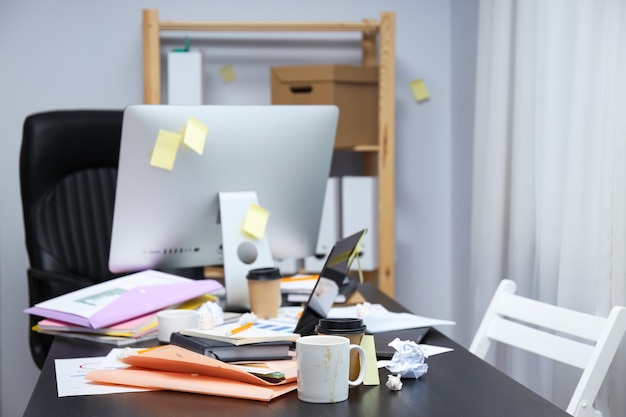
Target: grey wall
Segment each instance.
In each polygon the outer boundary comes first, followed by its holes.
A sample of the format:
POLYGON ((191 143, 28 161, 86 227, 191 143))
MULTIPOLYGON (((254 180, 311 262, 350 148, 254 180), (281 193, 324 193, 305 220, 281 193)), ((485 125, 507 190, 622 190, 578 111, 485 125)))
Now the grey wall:
MULTIPOLYGON (((88 2, 77 0, 46 1, 42 0, 0 1, 0 146, 0 364, 1 416, 22 415, 39 372, 32 363, 27 344, 27 316, 20 311, 28 305, 25 272, 27 260, 23 239, 18 176, 18 158, 23 120, 29 114, 43 110, 77 108, 119 108, 142 101, 142 67, 141 8, 159 8, 162 20, 226 20, 356 21, 368 17, 377 18, 382 10, 394 10, 397 14, 397 145, 396 228, 397 258, 396 297, 419 314, 456 320, 462 329, 463 319, 455 316, 457 300, 451 291, 465 276, 469 173, 471 157, 471 122, 473 99, 474 52, 477 0, 391 0, 320 0, 313 2, 236 0, 227 2, 178 0, 88 2), (414 78, 424 78, 431 93, 432 100, 419 104, 413 100, 408 85, 414 78)), ((281 49, 270 46, 275 40, 271 35, 258 35, 253 42, 241 40, 235 35, 208 44, 206 103, 269 103, 268 66, 306 62, 314 63, 359 62, 358 42, 348 36, 340 42, 327 40, 308 42, 306 47, 294 46, 287 41, 281 49), (239 82, 225 86, 216 78, 214 70, 224 64, 234 64, 239 82)), ((175 44, 168 37, 163 43, 175 44)))

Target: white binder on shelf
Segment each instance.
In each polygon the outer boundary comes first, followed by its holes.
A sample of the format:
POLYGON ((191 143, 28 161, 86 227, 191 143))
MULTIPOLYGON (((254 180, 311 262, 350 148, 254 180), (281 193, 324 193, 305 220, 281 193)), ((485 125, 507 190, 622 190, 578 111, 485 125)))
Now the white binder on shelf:
POLYGON ((362 241, 359 262, 353 262, 350 270, 357 270, 360 262, 361 269, 367 271, 378 269, 379 236, 378 219, 378 178, 373 176, 343 176, 341 180, 341 230, 342 236, 346 236, 359 230, 367 228, 368 232, 362 241))
POLYGON ((330 177, 327 182, 326 191, 316 249, 316 256, 311 256, 304 259, 304 270, 308 272, 319 272, 323 266, 327 256, 336 241, 341 238, 341 208, 340 177, 330 177))
POLYGON ((202 56, 200 51, 185 51, 175 52, 173 51, 168 53, 167 70, 167 98, 168 104, 175 105, 202 105, 202 56))

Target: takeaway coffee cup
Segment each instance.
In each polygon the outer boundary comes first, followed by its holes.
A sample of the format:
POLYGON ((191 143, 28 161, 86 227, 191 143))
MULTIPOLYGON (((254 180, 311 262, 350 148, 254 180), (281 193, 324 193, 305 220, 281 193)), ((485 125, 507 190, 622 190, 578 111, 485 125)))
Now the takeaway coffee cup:
MULTIPOLYGON (((366 326, 361 318, 327 318, 319 320, 315 328, 315 332, 319 335, 330 335, 346 337, 350 340, 350 344, 356 345, 360 345, 363 336, 366 330, 366 326)), ((350 358, 350 366, 349 375, 351 379, 355 379, 359 375, 360 369, 360 363, 357 351, 352 351, 350 358)))
POLYGON ((361 384, 364 378, 366 362, 364 349, 357 345, 351 345, 348 338, 337 336, 314 335, 297 338, 296 343, 297 373, 297 388, 299 401, 315 403, 334 403, 347 400, 349 387, 361 384), (349 358, 352 351, 357 352, 361 365, 359 374, 353 381, 349 377, 349 358))
POLYGON ((259 318, 265 319, 277 317, 281 300, 280 285, 280 280, 281 276, 278 268, 271 267, 267 268, 261 268, 250 270, 247 276, 250 306, 253 313, 259 318))

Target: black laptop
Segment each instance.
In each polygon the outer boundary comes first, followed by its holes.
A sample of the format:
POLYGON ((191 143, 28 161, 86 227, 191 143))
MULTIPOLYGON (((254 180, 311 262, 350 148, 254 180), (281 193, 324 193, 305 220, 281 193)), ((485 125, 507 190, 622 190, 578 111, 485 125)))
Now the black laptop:
POLYGON ((360 243, 367 232, 367 228, 344 238, 335 243, 328 256, 305 306, 302 314, 293 332, 302 336, 306 336, 315 334, 315 328, 320 318, 326 318, 333 305, 336 296, 344 286, 350 285, 350 280, 348 274, 359 249, 360 243))

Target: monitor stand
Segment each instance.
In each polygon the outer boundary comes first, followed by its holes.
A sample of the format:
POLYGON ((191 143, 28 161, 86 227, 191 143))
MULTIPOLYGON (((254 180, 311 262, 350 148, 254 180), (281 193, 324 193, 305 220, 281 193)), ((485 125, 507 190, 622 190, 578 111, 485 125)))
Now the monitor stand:
POLYGON ((239 311, 250 308, 247 279, 248 270, 259 268, 273 267, 274 264, 266 234, 258 239, 244 232, 242 226, 250 205, 254 204, 259 205, 256 192, 218 192, 219 199, 224 271, 224 278, 226 294, 226 311, 239 311))

